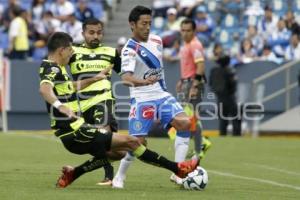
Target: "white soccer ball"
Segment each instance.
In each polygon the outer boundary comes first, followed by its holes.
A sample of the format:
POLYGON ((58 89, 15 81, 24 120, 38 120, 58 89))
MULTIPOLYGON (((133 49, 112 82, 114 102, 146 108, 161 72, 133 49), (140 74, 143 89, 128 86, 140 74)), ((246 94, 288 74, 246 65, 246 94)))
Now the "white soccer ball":
POLYGON ((183 186, 185 189, 192 190, 204 190, 208 183, 208 175, 207 171, 203 168, 199 166, 193 171, 194 172, 189 173, 187 177, 183 179, 183 186))

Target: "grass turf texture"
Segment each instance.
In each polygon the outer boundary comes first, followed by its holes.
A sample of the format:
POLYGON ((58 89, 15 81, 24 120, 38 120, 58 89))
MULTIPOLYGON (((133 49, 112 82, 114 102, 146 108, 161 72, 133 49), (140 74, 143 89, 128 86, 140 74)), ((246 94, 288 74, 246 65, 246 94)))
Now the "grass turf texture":
MULTIPOLYGON (((169 181, 170 171, 145 164, 136 160, 129 170, 124 190, 118 190, 108 187, 98 186, 94 184, 103 178, 103 169, 92 172, 83 176, 66 189, 56 189, 54 185, 60 173, 61 167, 66 164, 75 165, 87 160, 90 156, 77 156, 66 151, 60 141, 50 134, 23 132, 17 134, 13 132, 9 134, 0 134, 0 200, 37 200, 68 199, 72 200, 87 199, 92 200, 111 199, 162 199, 167 200, 182 199, 220 199, 224 200, 239 199, 279 199, 300 199, 300 161, 299 157, 300 147, 300 140, 296 138, 261 138, 257 139, 245 138, 211 138, 213 145, 201 165, 209 172, 209 183, 205 191, 188 191, 181 189, 169 181)), ((173 142, 167 139, 160 139, 150 138, 148 142, 150 148, 159 152, 173 160, 173 142)), ((113 164, 117 170, 119 162, 113 164)))

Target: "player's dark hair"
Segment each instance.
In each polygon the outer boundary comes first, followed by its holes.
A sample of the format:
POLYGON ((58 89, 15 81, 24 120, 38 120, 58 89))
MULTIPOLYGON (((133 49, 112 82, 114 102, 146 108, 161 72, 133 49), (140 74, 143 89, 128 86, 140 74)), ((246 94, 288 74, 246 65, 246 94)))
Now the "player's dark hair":
POLYGON ((149 8, 143 6, 137 5, 139 6, 134 7, 131 11, 129 15, 128 21, 130 22, 134 22, 136 23, 139 19, 141 15, 150 15, 151 17, 152 13, 152 10, 149 8))
POLYGON ((47 44, 48 52, 55 52, 58 48, 65 47, 69 47, 73 41, 72 37, 68 34, 63 32, 54 32, 49 38, 47 44))
POLYGON ((181 23, 181 27, 183 24, 191 24, 192 26, 193 31, 197 30, 196 29, 196 24, 194 20, 190 18, 188 18, 184 19, 181 23))
POLYGON ((82 30, 85 31, 88 24, 89 25, 96 25, 100 24, 103 29, 104 25, 103 22, 95 18, 88 18, 83 22, 82 26, 82 30))

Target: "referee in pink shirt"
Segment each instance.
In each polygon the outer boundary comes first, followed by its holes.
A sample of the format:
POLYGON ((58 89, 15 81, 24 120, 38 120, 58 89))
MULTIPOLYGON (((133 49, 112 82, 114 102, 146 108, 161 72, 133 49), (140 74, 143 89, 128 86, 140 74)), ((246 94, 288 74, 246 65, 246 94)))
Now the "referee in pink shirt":
POLYGON ((200 123, 198 123, 200 110, 197 104, 201 102, 201 98, 206 80, 204 72, 205 72, 204 57, 204 49, 201 43, 196 36, 196 26, 195 22, 191 19, 187 18, 181 22, 181 35, 184 43, 180 50, 181 79, 178 82, 176 86, 176 90, 178 94, 178 101, 184 104, 182 106, 190 106, 189 110, 193 111, 193 116, 191 116, 192 126, 191 130, 187 132, 177 131, 175 142, 175 160, 183 160, 187 154, 189 142, 190 137, 192 132, 194 136, 195 146, 195 155, 201 159, 204 155, 205 151, 211 146, 211 142, 202 136, 201 132, 202 132, 200 123), (203 144, 201 149, 201 139, 203 144))

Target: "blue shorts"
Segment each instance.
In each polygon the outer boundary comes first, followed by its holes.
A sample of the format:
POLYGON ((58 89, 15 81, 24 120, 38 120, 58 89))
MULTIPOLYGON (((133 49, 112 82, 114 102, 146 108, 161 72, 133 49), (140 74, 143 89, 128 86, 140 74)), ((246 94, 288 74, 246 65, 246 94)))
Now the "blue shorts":
POLYGON ((129 134, 136 136, 147 136, 153 124, 154 120, 160 120, 164 128, 167 128, 174 117, 178 114, 184 112, 182 107, 173 96, 169 96, 164 98, 156 100, 143 102, 138 102, 134 99, 131 100, 131 107, 129 115, 129 134))

